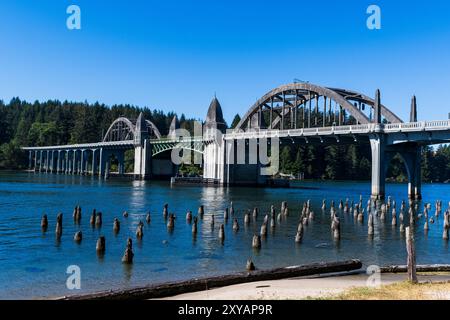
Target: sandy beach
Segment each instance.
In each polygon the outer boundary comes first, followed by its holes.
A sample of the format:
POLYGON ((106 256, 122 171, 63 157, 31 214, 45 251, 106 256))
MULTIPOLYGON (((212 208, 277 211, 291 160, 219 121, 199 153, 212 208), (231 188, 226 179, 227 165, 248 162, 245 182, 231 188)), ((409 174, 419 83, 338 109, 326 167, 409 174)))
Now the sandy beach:
MULTIPOLYGON (((352 288, 368 287, 368 275, 364 273, 351 273, 353 274, 295 278, 291 279, 246 283, 198 292, 183 294, 171 297, 164 298, 164 300, 296 300, 326 298, 342 293, 352 288)), ((419 275, 419 281, 437 283, 446 282, 450 281, 450 273, 445 273, 436 275, 428 274, 419 275)), ((381 274, 381 285, 386 285, 406 281, 408 276, 403 274, 381 274)), ((430 291, 430 297, 438 299, 450 299, 450 291, 446 296, 442 296, 442 293, 436 294, 430 291)))

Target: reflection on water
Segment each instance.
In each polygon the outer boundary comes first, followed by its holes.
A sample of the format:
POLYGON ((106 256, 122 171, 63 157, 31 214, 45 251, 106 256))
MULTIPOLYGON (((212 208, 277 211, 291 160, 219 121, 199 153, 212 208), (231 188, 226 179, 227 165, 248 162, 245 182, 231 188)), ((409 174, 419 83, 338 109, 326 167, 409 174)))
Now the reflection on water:
MULTIPOLYGON (((389 212, 385 222, 375 219, 375 234, 369 238, 367 231, 367 216, 363 224, 356 222, 352 214, 341 214, 341 241, 334 242, 330 228, 330 212, 320 210, 322 199, 333 200, 338 204, 339 200, 348 198, 357 202, 361 193, 367 202, 370 189, 369 183, 302 183, 303 189, 230 188, 195 186, 172 186, 167 182, 137 181, 115 179, 107 181, 87 177, 3 172, 0 176, 0 285, 0 298, 57 296, 104 290, 140 286, 152 283, 244 271, 247 259, 252 258, 257 268, 262 269, 315 262, 359 258, 366 265, 404 264, 406 260, 404 237, 399 231, 399 224, 393 228, 389 212), (278 214, 282 201, 288 201, 291 216, 278 222, 275 229, 269 228, 267 237, 262 239, 262 249, 252 250, 252 236, 259 233, 265 215, 274 204, 278 214), (302 244, 296 244, 294 239, 303 202, 310 199, 316 219, 305 227, 302 244), (69 265, 78 265, 81 269, 81 291, 74 292, 66 289, 66 270, 69 265), (238 233, 232 230, 234 216, 225 225, 225 240, 223 245, 218 237, 224 210, 232 202, 240 227, 238 233), (198 233, 194 238, 191 225, 185 221, 186 211, 191 210, 195 216, 200 205, 205 205, 205 216, 198 221, 198 233), (121 264, 128 237, 133 238, 134 265, 121 264), (168 230, 162 212, 164 203, 169 203, 169 212, 176 215, 174 230, 168 230), (91 228, 89 218, 94 208, 103 213, 103 224, 101 228, 91 228), (64 213, 62 238, 58 241, 54 236, 57 212, 64 213), (255 207, 261 209, 258 218, 245 225, 243 221, 244 212, 255 207), (97 240, 101 235, 106 237, 106 249, 103 257, 98 257, 95 248, 97 240), (82 219, 79 225, 73 223, 72 214, 75 204, 82 207, 82 219), (40 220, 43 213, 48 214, 49 228, 44 234, 40 227, 40 220), (136 229, 140 221, 144 222, 142 241, 136 241, 136 229), (113 218, 119 218, 121 228, 116 236, 113 231, 113 218), (73 241, 74 232, 83 231, 82 243, 78 244, 73 241), (145 218, 146 212, 151 212, 151 223, 147 225, 145 218), (124 210, 130 213, 127 219, 122 216, 124 210), (215 223, 211 224, 213 214, 215 223)), ((424 218, 417 222, 415 230, 417 242, 417 258, 419 263, 448 263, 448 242, 442 240, 443 219, 441 214, 425 236, 423 228, 424 218)), ((441 198, 446 208, 450 185, 423 185, 424 199, 429 203, 441 198)), ((387 191, 397 202, 397 214, 401 202, 406 196, 407 185, 387 185, 387 191)))

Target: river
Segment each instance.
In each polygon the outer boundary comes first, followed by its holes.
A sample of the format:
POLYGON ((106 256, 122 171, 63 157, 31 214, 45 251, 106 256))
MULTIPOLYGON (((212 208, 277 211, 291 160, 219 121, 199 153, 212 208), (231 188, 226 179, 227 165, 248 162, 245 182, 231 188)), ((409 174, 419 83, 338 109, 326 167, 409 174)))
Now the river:
MULTIPOLYGON (((348 198, 357 202, 362 194, 365 208, 370 190, 369 182, 303 182, 290 189, 248 188, 230 188, 195 186, 170 186, 169 182, 155 181, 134 181, 116 178, 104 182, 98 178, 18 172, 0 172, 0 299, 53 297, 97 291, 142 286, 148 284, 244 271, 247 259, 252 258, 257 268, 264 269, 324 261, 333 261, 354 258, 362 259, 364 265, 406 264, 404 237, 399 231, 399 227, 392 228, 390 213, 384 223, 375 218, 375 234, 372 239, 367 236, 367 216, 363 225, 354 220, 353 215, 341 214, 341 242, 335 243, 330 232, 330 214, 320 210, 322 199, 333 200, 338 204, 339 200, 348 198), (279 212, 281 201, 288 201, 290 216, 277 225, 276 229, 263 241, 261 250, 255 251, 251 248, 252 236, 259 231, 264 215, 273 203, 279 212), (303 242, 297 246, 294 240, 301 205, 310 198, 316 219, 306 227, 303 242), (225 226, 225 241, 223 246, 218 238, 219 227, 223 219, 223 211, 232 200, 241 229, 236 233, 232 231, 232 218, 225 226), (193 239, 190 226, 185 219, 187 209, 196 215, 199 205, 205 205, 205 217, 199 223, 199 234, 193 239), (80 266, 81 274, 81 290, 70 290, 66 288, 67 268, 72 265, 80 266), (169 210, 177 216, 173 233, 168 232, 162 214, 163 203, 169 203, 169 210), (121 260, 128 237, 133 238, 134 260, 133 265, 123 265, 121 260), (248 227, 243 225, 243 211, 257 206, 261 211, 259 218, 248 227), (93 208, 103 213, 103 225, 101 229, 93 229, 88 222, 93 208), (63 213, 63 234, 60 241, 56 241, 54 230, 58 211, 63 213), (106 236, 106 251, 103 259, 97 256, 95 246, 99 235, 106 236), (83 217, 80 225, 73 224, 72 213, 75 205, 81 205, 83 217), (135 230, 140 220, 144 221, 144 236, 141 241, 136 241, 135 230), (44 234, 40 227, 40 219, 45 212, 49 218, 49 230, 44 234), (115 236, 111 227, 115 216, 121 221, 121 232, 115 236), (83 231, 83 240, 79 245, 73 241, 74 232, 83 231), (147 225, 144 220, 147 211, 151 211, 152 221, 147 225), (210 226, 211 213, 216 215, 215 229, 210 226), (121 217, 124 210, 129 212, 128 218, 121 217)), ((448 242, 442 240, 443 221, 442 214, 426 235, 423 230, 424 218, 419 221, 415 230, 418 263, 449 263, 448 242)), ((438 199, 442 200, 445 211, 449 199, 450 185, 438 184, 423 184, 424 201, 433 203, 438 199)), ((406 198, 407 186, 403 184, 387 184, 387 194, 397 201, 397 213, 401 200, 406 198)))

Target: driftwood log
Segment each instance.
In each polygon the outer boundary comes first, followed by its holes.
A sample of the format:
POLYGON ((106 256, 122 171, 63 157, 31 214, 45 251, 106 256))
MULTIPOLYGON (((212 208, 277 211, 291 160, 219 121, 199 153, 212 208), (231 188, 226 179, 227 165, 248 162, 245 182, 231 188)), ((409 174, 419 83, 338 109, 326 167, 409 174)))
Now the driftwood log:
MULTIPOLYGON (((416 272, 450 272, 450 265, 446 264, 435 264, 433 265, 417 265, 416 268, 416 272)), ((394 266, 389 266, 381 267, 380 270, 381 273, 406 273, 407 271, 407 266, 405 265, 392 265, 394 266)))
POLYGON ((237 284, 260 281, 275 280, 305 276, 349 271, 361 269, 362 265, 361 261, 357 260, 349 260, 349 261, 326 263, 319 263, 308 265, 280 268, 269 270, 259 270, 252 272, 246 272, 228 275, 166 283, 131 289, 112 291, 108 291, 83 295, 64 297, 61 299, 68 300, 82 300, 86 299, 93 300, 116 299, 116 300, 133 299, 149 299, 167 297, 185 293, 200 291, 237 284))

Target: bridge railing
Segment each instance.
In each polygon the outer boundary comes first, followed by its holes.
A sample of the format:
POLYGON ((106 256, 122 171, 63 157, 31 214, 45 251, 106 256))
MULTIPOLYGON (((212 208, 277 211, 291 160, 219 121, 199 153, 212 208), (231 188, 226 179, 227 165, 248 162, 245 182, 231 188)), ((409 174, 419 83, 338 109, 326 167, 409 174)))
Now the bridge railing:
POLYGON ((437 121, 428 121, 408 123, 376 124, 366 124, 354 125, 338 126, 310 128, 279 130, 263 129, 252 129, 251 131, 241 132, 233 132, 226 135, 224 140, 243 139, 286 137, 335 135, 361 134, 380 133, 413 132, 440 130, 450 130, 450 120, 439 120, 437 121))

